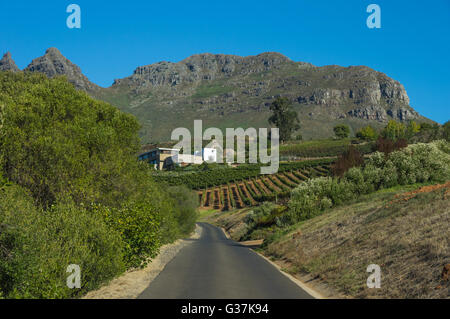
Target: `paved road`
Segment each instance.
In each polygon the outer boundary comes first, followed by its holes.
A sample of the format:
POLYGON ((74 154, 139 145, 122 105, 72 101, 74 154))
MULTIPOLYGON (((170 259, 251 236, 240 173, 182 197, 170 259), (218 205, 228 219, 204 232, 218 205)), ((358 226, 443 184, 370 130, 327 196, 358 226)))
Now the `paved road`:
POLYGON ((182 249, 139 297, 143 299, 243 299, 288 299, 311 298, 311 296, 282 274, 271 264, 250 249, 226 238, 221 229, 205 223, 199 223, 203 229, 201 237, 182 249))

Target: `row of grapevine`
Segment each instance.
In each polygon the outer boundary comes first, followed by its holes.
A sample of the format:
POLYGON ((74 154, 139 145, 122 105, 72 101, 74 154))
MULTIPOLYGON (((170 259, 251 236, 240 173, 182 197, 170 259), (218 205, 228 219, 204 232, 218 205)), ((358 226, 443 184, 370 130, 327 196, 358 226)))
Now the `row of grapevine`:
POLYGON ((268 175, 248 178, 237 182, 224 184, 219 187, 209 188, 199 192, 200 206, 208 209, 212 208, 225 211, 235 208, 243 208, 247 206, 253 206, 260 202, 269 201, 273 201, 288 196, 293 188, 303 181, 314 176, 324 176, 329 174, 330 165, 321 165, 314 167, 310 167, 299 170, 293 170, 281 172, 273 175, 268 175))
MULTIPOLYGON (((257 178, 261 177, 260 172, 261 165, 257 164, 247 164, 234 168, 224 168, 201 171, 157 171, 153 173, 153 178, 158 182, 163 182, 172 186, 177 185, 184 185, 192 189, 197 190, 211 188, 216 186, 223 185, 230 183, 234 183, 251 178, 257 178)), ((323 166, 329 166, 335 159, 321 159, 317 160, 294 162, 280 163, 278 173, 289 172, 295 170, 300 170, 323 166)))

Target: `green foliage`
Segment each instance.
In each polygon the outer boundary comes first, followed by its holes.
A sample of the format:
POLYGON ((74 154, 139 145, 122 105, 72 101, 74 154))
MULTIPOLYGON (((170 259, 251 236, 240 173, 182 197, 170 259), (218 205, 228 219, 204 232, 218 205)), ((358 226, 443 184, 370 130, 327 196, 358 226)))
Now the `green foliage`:
POLYGON ((68 195, 77 203, 89 203, 93 201, 101 201, 109 204, 114 203, 127 195, 127 171, 130 164, 139 148, 139 140, 137 136, 139 125, 135 118, 119 111, 107 103, 94 100, 84 93, 78 91, 63 78, 50 80, 44 75, 36 74, 1 72, 0 77, 0 104, 5 105, 2 113, 3 123, 3 133, 0 137, 4 176, 28 189, 39 204, 49 206, 57 200, 68 195))
POLYGON ((425 131, 430 130, 434 127, 430 124, 425 122, 424 123, 420 123, 420 131, 425 131))
POLYGON ((350 133, 350 129, 348 125, 342 124, 334 127, 333 132, 334 130, 335 136, 339 139, 341 139, 348 138, 350 133))
POLYGON ((410 121, 408 124, 407 129, 406 127, 407 132, 407 136, 410 137, 411 137, 416 134, 420 132, 421 127, 420 124, 419 124, 414 121, 410 121))
POLYGON ((331 169, 334 175, 337 176, 341 176, 351 168, 353 167, 360 166, 364 163, 364 160, 362 156, 358 151, 352 144, 344 153, 339 156, 337 161, 332 165, 331 169))
POLYGON ((194 230, 198 215, 197 206, 198 208, 198 202, 196 194, 185 186, 176 186, 167 188, 168 193, 173 200, 174 210, 174 215, 173 215, 177 222, 179 229, 179 233, 177 237, 182 236, 188 235, 194 230))
MULTIPOLYGON (((291 143, 283 145, 280 145, 280 157, 288 159, 293 157, 297 158, 326 157, 338 156, 344 152, 348 147, 351 144, 349 139, 341 139, 339 140, 324 140, 304 141, 300 143, 291 143)), ((373 142, 355 145, 359 152, 363 154, 367 154, 372 152, 374 146, 373 142)))
POLYGON ((173 241, 193 228, 195 221, 188 197, 196 198, 195 194, 187 193, 181 202, 176 197, 180 194, 167 192, 153 181, 150 166, 138 162, 135 156, 141 146, 137 134, 139 127, 137 120, 130 115, 122 113, 107 103, 97 101, 78 91, 63 78, 50 79, 40 74, 0 72, 0 255, 0 290, 7 298, 66 298, 78 296, 114 277, 127 268, 142 266, 156 255, 161 244, 173 241), (66 287, 66 269, 69 264, 81 265, 82 277, 82 289, 74 291, 66 287))
POLYGON ((93 212, 102 216, 108 226, 119 233, 124 244, 124 260, 128 268, 145 266, 148 262, 148 258, 152 258, 156 256, 159 251, 160 239, 158 235, 159 225, 159 217, 150 203, 129 203, 122 208, 110 208, 94 205, 92 209, 93 212))
POLYGON ((450 142, 450 121, 447 121, 443 126, 443 138, 448 142, 450 142))
POLYGON ((290 139, 293 132, 296 130, 300 129, 298 116, 296 112, 292 108, 292 104, 288 98, 283 97, 279 97, 273 101, 270 107, 272 114, 269 118, 269 123, 274 125, 279 129, 280 141, 284 142, 290 139))
MULTIPOLYGON (((234 182, 250 178, 259 176, 261 165, 257 164, 246 164, 233 168, 225 166, 205 171, 197 171, 173 172, 161 171, 153 172, 153 175, 156 181, 161 182, 165 182, 171 186, 184 185, 191 189, 202 189, 234 182)), ((322 159, 320 160, 315 160, 284 163, 280 163, 278 172, 290 171, 295 169, 299 169, 329 164, 333 162, 333 159, 322 159)))
POLYGON ((377 139, 377 134, 375 130, 369 125, 365 127, 364 127, 359 131, 357 132, 356 137, 357 137, 362 140, 371 141, 373 141, 377 139))
POLYGON ((122 242, 118 233, 110 229, 96 216, 83 209, 76 207, 72 204, 56 204, 46 211, 36 208, 31 197, 19 186, 14 185, 3 189, 0 194, 0 289, 6 298, 67 298, 76 297, 98 287, 104 281, 112 278, 120 273, 125 269, 122 259, 122 242), (81 289, 70 290, 66 285, 67 274, 66 269, 71 264, 78 264, 81 269, 81 289))
POLYGON ((288 205, 289 211, 279 217, 278 223, 281 226, 289 225, 299 221, 311 218, 321 213, 327 208, 338 205, 356 198, 361 195, 370 193, 383 188, 388 188, 398 185, 405 185, 428 182, 444 182, 450 180, 450 148, 447 141, 439 141, 429 144, 422 143, 411 145, 401 150, 392 152, 389 156, 379 152, 370 156, 363 167, 351 167, 342 178, 321 177, 303 182, 292 191, 291 198, 288 205))
POLYGON ((406 128, 404 124, 396 121, 394 120, 390 120, 385 128, 383 129, 382 133, 382 137, 391 139, 392 141, 396 141, 397 139, 401 139, 406 137, 406 128))
POLYGON ((269 202, 265 202, 259 206, 254 208, 253 210, 249 212, 244 219, 244 221, 247 225, 247 232, 250 233, 254 229, 261 227, 267 227, 272 225, 276 223, 278 217, 281 216, 286 209, 284 206, 280 206, 269 202))

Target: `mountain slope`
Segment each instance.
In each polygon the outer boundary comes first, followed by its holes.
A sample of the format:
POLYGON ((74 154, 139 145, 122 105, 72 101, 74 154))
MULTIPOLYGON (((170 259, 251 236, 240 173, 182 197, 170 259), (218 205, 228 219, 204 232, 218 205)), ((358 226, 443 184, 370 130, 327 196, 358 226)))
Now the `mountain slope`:
POLYGON ((88 80, 88 78, 82 74, 81 69, 62 55, 58 49, 54 48, 49 48, 46 52, 44 56, 34 59, 24 71, 33 72, 40 72, 46 74, 49 78, 60 75, 65 75, 70 82, 73 83, 76 88, 87 91, 92 91, 100 88, 88 80))
POLYGON ((102 88, 90 82, 82 73, 79 67, 70 62, 56 48, 50 48, 43 57, 35 59, 24 71, 43 72, 48 76, 65 75, 79 89, 87 91, 91 96, 108 102, 127 112, 134 114, 142 124, 141 136, 144 143, 169 141, 172 130, 177 127, 192 128, 194 119, 202 119, 205 127, 218 127, 222 129, 229 127, 268 127, 269 107, 276 96, 286 96, 291 100, 299 115, 302 128, 294 134, 302 134, 304 138, 317 138, 333 136, 333 126, 343 123, 350 125, 353 132, 363 126, 370 124, 376 127, 382 127, 390 119, 405 121, 411 120, 428 121, 409 106, 409 99, 403 85, 382 73, 364 66, 353 66, 349 67, 331 66, 317 67, 307 63, 293 61, 279 53, 269 52, 247 57, 209 53, 194 55, 178 63, 164 62, 138 67, 130 77, 115 80, 110 88, 102 88))
POLYGON ((276 96, 286 96, 294 102, 295 109, 299 112, 302 128, 300 132, 305 138, 333 136, 332 127, 339 123, 347 123, 355 130, 369 123, 380 128, 390 119, 404 121, 423 118, 409 106, 409 99, 403 85, 381 73, 364 66, 344 67, 334 66, 316 67, 310 64, 292 61, 278 53, 264 53, 257 56, 243 57, 224 55, 201 54, 190 57, 178 63, 163 62, 137 68, 131 76, 114 82, 113 86, 105 90, 100 97, 137 116, 143 125, 142 135, 146 141, 166 141, 174 127, 192 127, 193 119, 203 119, 205 126, 215 126, 223 129, 227 127, 268 127, 269 105, 276 96))

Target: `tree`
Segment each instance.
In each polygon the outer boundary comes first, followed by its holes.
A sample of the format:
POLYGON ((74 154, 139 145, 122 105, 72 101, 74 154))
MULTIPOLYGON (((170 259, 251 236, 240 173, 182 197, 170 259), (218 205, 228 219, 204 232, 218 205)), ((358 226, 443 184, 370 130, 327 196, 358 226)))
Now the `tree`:
POLYGON ((348 125, 342 124, 334 127, 334 132, 337 138, 342 139, 346 138, 348 137, 350 133, 350 129, 348 125))
POLYGON ((395 140, 400 139, 405 138, 406 134, 406 129, 405 125, 401 123, 394 120, 390 120, 385 128, 383 129, 382 134, 384 138, 388 138, 392 140, 393 141, 397 141, 395 140))
POLYGON ((443 126, 443 136, 446 140, 446 141, 450 142, 450 121, 447 121, 443 126))
POLYGON ((407 135, 409 138, 420 132, 421 127, 420 124, 419 124, 414 121, 410 121, 406 129, 407 131, 407 135))
POLYGON ((420 123, 420 131, 425 131, 430 130, 432 129, 432 125, 428 123, 424 122, 425 123, 420 123))
POLYGON ((346 151, 339 156, 337 161, 332 165, 331 170, 334 176, 342 177, 350 168, 360 166, 364 163, 364 159, 360 152, 352 145, 346 150, 346 151))
POLYGON ((365 127, 364 127, 359 131, 357 132, 356 137, 362 140, 364 140, 369 141, 374 140, 377 138, 377 134, 375 130, 369 125, 365 127))
POLYGON ((290 139, 291 136, 294 131, 300 129, 299 121, 297 113, 292 109, 292 105, 289 99, 284 97, 279 97, 273 101, 270 107, 272 114, 269 119, 269 123, 275 125, 279 130, 280 140, 282 143, 290 139))

